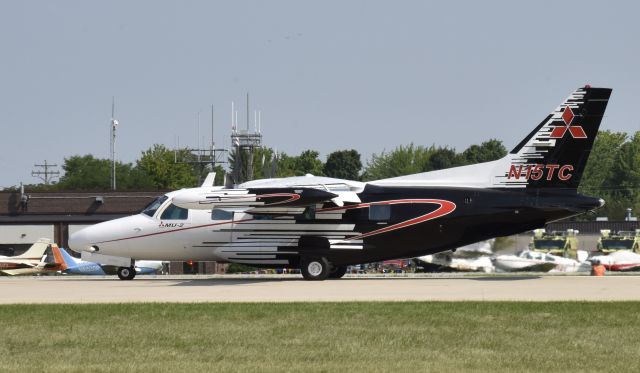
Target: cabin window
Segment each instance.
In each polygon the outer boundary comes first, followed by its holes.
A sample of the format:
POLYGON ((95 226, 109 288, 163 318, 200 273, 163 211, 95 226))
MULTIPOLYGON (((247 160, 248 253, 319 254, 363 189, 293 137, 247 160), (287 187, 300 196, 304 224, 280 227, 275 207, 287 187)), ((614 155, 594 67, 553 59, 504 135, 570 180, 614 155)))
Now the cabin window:
POLYGON ((160 219, 163 220, 186 220, 188 217, 188 210, 171 204, 162 212, 160 219))
POLYGON ((252 214, 254 220, 273 220, 274 218, 274 216, 273 215, 259 214, 252 214))
POLYGON ((161 196, 154 199, 148 206, 143 209, 141 213, 147 215, 151 217, 155 214, 158 209, 168 198, 167 196, 161 196))
POLYGON ((371 205, 369 209, 369 220, 374 221, 386 221, 390 219, 391 211, 390 205, 371 205))
POLYGON ((233 213, 234 212, 220 209, 213 209, 211 215, 211 220, 221 221, 219 220, 228 221, 233 220, 233 213))

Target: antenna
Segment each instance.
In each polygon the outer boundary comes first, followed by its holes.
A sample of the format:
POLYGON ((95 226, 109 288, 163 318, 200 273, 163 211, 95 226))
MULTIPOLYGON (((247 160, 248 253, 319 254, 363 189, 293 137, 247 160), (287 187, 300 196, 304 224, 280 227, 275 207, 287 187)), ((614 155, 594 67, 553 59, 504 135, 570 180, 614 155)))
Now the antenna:
MULTIPOLYGON (((178 154, 177 150, 174 159, 174 163, 179 164, 192 164, 197 169, 198 179, 198 185, 202 185, 202 177, 207 167, 211 167, 210 172, 215 172, 215 167, 219 164, 227 163, 228 155, 228 150, 223 148, 216 149, 214 139, 214 121, 215 113, 214 106, 212 103, 211 108, 211 144, 206 147, 206 128, 201 129, 201 119, 202 111, 197 111, 197 131, 196 136, 197 144, 192 148, 186 148, 178 154)), ((235 109, 234 103, 232 101, 232 133, 236 132, 234 117, 235 109)), ((179 135, 177 139, 179 146, 179 135)))
POLYGON ((215 142, 213 140, 213 109, 213 105, 211 105, 211 149, 215 148, 215 142))
MULTIPOLYGON (((262 141, 262 137, 258 130, 259 126, 259 112, 256 110, 253 118, 255 130, 251 131, 250 93, 246 92, 246 130, 239 130, 236 126, 231 135, 231 145, 235 151, 234 156, 233 175, 233 180, 235 184, 240 184, 246 181, 253 180, 254 174, 254 159, 255 151, 261 147, 262 141)), ((232 113, 235 125, 238 126, 238 110, 232 113)), ((234 105, 233 110, 236 110, 234 105)))
POLYGON ((235 132, 236 130, 236 128, 234 118, 235 109, 234 107, 234 103, 232 100, 231 105, 231 122, 232 132, 235 132))
POLYGON ((197 159, 200 161, 200 153, 199 149, 201 149, 200 134, 200 111, 198 111, 197 114, 197 134, 196 149, 198 149, 197 159))

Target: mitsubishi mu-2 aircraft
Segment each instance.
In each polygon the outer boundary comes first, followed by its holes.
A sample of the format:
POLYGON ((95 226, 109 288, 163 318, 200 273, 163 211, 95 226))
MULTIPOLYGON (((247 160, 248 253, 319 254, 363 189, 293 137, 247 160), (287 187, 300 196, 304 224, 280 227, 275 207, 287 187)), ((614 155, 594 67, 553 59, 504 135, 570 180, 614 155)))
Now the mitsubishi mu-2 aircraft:
MULTIPOLYGON (((348 265, 402 258, 411 258, 440 252, 499 236, 505 236, 544 227, 546 223, 584 213, 602 206, 602 199, 580 195, 577 190, 612 90, 587 86, 576 90, 509 153, 500 160, 367 182, 352 181, 311 175, 250 181, 233 188, 213 186, 210 176, 202 187, 175 191, 157 198, 139 214, 94 225, 71 235, 69 242, 71 248, 82 253, 83 259, 118 266, 121 279, 132 279, 136 272, 131 269, 135 260, 190 260, 241 263, 254 266, 299 268, 307 281, 343 277, 348 265)), ((516 118, 499 118, 506 125, 515 125, 516 118)))

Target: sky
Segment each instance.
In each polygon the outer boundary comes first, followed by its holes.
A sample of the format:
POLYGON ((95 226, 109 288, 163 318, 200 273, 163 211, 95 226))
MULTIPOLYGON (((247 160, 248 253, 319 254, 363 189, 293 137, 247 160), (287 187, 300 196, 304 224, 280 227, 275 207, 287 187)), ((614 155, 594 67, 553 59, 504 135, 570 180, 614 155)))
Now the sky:
POLYGON ((40 1, 3 1, 0 24, 0 188, 40 182, 30 174, 35 163, 63 163, 66 156, 91 154, 108 159, 111 100, 115 96, 118 125, 117 160, 132 163, 153 144, 190 146, 210 143, 211 108, 214 104, 214 138, 217 147, 230 147, 231 103, 236 103, 240 125, 245 126, 245 95, 250 92, 251 110, 261 110, 263 144, 294 156, 307 148, 318 150, 323 160, 331 151, 354 148, 362 153, 365 163, 371 155, 406 144, 451 146, 459 150, 492 138, 501 139, 507 148, 513 147, 576 88, 585 84, 614 88, 601 129, 631 133, 640 130, 640 118, 634 112, 640 101, 640 3, 608 1, 467 1, 40 1))

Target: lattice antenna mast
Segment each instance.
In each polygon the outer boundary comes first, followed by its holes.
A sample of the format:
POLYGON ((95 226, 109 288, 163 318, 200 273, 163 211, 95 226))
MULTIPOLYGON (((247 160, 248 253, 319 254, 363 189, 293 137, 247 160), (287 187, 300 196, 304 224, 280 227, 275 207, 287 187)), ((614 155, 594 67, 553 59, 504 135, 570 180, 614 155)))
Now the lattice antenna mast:
POLYGON ((202 144, 200 141, 200 112, 197 113, 197 144, 196 148, 179 149, 179 137, 177 147, 174 151, 174 163, 181 164, 192 164, 197 167, 198 175, 198 184, 202 183, 202 176, 208 165, 213 172, 216 166, 227 163, 228 153, 227 149, 220 148, 216 148, 214 140, 214 105, 211 105, 211 144, 207 147, 204 143, 204 135, 202 138, 202 144))
POLYGON ((232 101, 232 123, 231 144, 235 149, 234 184, 240 184, 247 181, 253 180, 254 174, 254 168, 253 159, 255 150, 262 146, 262 136, 258 128, 259 124, 254 126, 254 131, 251 131, 250 122, 250 97, 248 92, 246 98, 246 129, 242 130, 239 128, 237 114, 236 110, 232 101))

